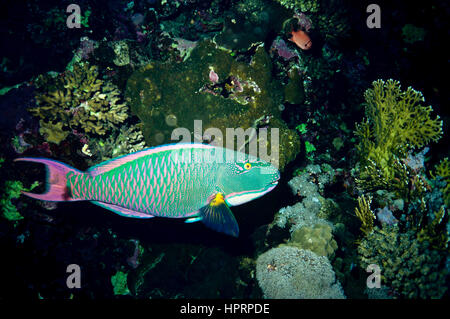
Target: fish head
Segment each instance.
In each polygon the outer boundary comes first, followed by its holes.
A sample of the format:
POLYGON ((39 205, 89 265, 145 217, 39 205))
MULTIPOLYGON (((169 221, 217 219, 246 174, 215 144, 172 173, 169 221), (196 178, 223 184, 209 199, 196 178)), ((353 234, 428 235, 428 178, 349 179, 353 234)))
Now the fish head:
POLYGON ((229 161, 225 162, 220 168, 218 178, 218 183, 225 196, 225 200, 228 205, 233 206, 239 205, 260 197, 274 189, 278 183, 280 176, 278 169, 270 163, 244 153, 243 160, 229 161))
POLYGON ((303 50, 309 50, 312 46, 312 42, 308 34, 305 32, 301 30, 297 30, 299 31, 293 31, 291 32, 292 38, 289 40, 293 42, 299 47, 303 50))

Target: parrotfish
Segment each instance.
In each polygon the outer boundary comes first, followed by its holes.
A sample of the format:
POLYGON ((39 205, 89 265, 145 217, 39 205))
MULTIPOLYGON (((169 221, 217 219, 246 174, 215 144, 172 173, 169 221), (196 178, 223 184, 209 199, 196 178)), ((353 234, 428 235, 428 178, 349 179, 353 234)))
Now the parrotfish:
POLYGON ((239 227, 234 216, 229 207, 242 204, 262 196, 275 188, 280 177, 278 169, 269 163, 251 155, 216 146, 194 143, 190 144, 170 144, 146 149, 106 161, 90 168, 85 173, 61 162, 44 158, 19 158, 15 160, 46 164, 47 175, 45 192, 41 194, 22 192, 28 196, 39 200, 52 201, 88 201, 126 217, 143 218, 161 217, 186 218, 186 222, 202 221, 209 228, 236 237, 239 233, 239 227))

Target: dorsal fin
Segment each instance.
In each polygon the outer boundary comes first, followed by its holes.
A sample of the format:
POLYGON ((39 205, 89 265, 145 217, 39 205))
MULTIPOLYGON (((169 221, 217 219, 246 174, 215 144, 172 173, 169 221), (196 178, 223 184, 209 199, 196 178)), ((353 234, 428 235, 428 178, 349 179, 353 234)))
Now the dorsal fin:
POLYGON ((96 176, 102 174, 120 166, 136 159, 156 153, 166 151, 188 148, 211 148, 215 146, 211 146, 199 143, 178 143, 176 144, 169 144, 148 148, 132 153, 109 160, 101 163, 88 169, 87 173, 92 176, 96 176))

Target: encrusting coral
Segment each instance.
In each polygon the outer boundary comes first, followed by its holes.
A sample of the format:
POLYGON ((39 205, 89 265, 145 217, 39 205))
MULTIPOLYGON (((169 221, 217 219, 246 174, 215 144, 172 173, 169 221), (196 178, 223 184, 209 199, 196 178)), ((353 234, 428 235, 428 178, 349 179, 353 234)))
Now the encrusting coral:
POLYGON ((120 102, 120 92, 116 86, 99 78, 99 74, 96 66, 90 66, 86 63, 82 65, 75 65, 72 71, 66 71, 62 76, 57 77, 51 84, 52 79, 43 79, 43 85, 38 85, 38 91, 36 98, 38 106, 30 109, 31 114, 40 117, 41 133, 46 136, 47 141, 58 144, 67 137, 70 132, 82 133, 96 136, 105 134, 116 125, 125 121, 128 116, 128 108, 125 104, 120 102))
MULTIPOLYGON (((292 233, 290 241, 285 245, 289 246, 293 246, 302 249, 306 249, 311 251, 315 253, 320 256, 324 256, 328 257, 332 256, 337 248, 337 243, 333 238, 332 231, 332 227, 327 224, 322 224, 318 223, 311 227, 307 226, 302 227, 297 229, 292 233)), ((284 244, 280 245, 284 247, 284 244)))
POLYGON ((273 248, 262 254, 258 258, 256 262, 256 276, 258 283, 262 290, 265 298, 294 299, 343 299, 345 296, 340 283, 336 280, 336 276, 330 263, 327 258, 323 256, 319 256, 308 250, 299 249, 295 247, 284 246, 284 247, 273 248))
MULTIPOLYGON (((373 88, 366 90, 365 95, 365 120, 357 125, 356 134, 360 140, 357 149, 361 158, 361 168, 357 183, 362 189, 369 191, 380 189, 394 190, 403 196, 409 190, 408 183, 411 169, 405 164, 407 152, 415 148, 422 147, 432 141, 437 141, 442 133, 442 122, 439 117, 431 118, 432 107, 423 105, 424 99, 422 94, 408 86, 406 91, 401 91, 400 82, 391 79, 386 81, 380 80, 373 82, 373 88)), ((415 188, 419 191, 423 189, 420 179, 415 179, 415 188)))

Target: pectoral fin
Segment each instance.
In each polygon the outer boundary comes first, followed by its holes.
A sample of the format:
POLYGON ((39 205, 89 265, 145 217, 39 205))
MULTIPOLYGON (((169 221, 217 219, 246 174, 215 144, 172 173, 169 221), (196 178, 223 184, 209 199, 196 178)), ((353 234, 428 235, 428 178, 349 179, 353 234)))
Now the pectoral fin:
POLYGON ((203 223, 208 227, 216 231, 221 232, 238 238, 239 232, 239 227, 235 218, 225 201, 222 193, 217 193, 211 200, 208 204, 200 209, 200 216, 203 223))

